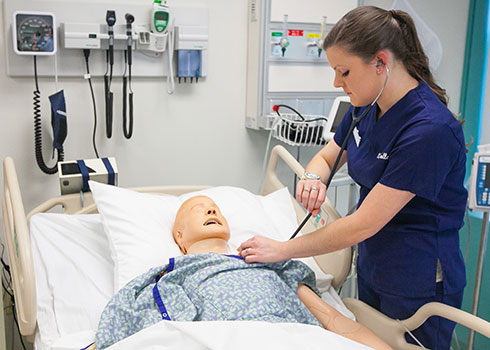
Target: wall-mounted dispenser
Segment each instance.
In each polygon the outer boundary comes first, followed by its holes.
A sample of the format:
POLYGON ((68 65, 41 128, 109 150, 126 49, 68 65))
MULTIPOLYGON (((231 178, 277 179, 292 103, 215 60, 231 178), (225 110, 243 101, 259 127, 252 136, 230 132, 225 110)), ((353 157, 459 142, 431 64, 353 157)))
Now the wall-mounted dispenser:
POLYGON ((177 76, 180 83, 183 78, 185 83, 188 77, 191 83, 194 79, 198 83, 198 79, 207 75, 207 68, 208 28, 200 26, 177 26, 175 29, 175 36, 176 44, 175 48, 177 52, 177 76))

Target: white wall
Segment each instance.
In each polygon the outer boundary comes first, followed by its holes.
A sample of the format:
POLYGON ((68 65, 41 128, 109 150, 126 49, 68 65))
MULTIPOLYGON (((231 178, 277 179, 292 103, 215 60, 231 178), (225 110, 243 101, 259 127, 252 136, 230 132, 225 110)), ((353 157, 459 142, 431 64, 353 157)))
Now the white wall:
MULTIPOLYGON (((133 88, 135 92, 135 122, 133 139, 126 141, 122 135, 120 94, 121 88, 120 82, 117 78, 112 85, 116 95, 114 137, 108 141, 103 135, 103 86, 101 78, 95 80, 99 119, 97 142, 99 154, 115 156, 118 162, 120 186, 183 184, 233 185, 256 191, 260 181, 263 156, 267 136, 265 132, 247 130, 244 126, 246 59, 247 0, 180 0, 179 4, 203 4, 209 7, 209 74, 206 81, 191 85, 178 85, 174 95, 167 96, 164 82, 153 79, 134 79, 133 88)), ((57 176, 46 176, 38 169, 34 158, 32 96, 34 85, 33 78, 11 78, 6 75, 4 24, 2 12, 0 23, 0 158, 10 155, 16 161, 26 212, 50 196, 59 193, 57 176)), ((445 56, 435 75, 440 84, 448 90, 452 111, 458 111, 468 7, 468 0, 432 0, 414 0, 410 3, 441 39, 445 56)), ((82 79, 60 78, 60 85, 64 88, 67 105, 69 135, 65 143, 66 159, 94 158, 91 142, 93 118, 88 83, 82 79)), ((43 102, 43 116, 45 135, 49 127, 49 106, 46 98, 54 91, 53 79, 40 79, 43 102)), ((301 150, 301 162, 306 163, 318 148, 301 150)), ((392 1, 372 0, 363 3, 388 8, 392 1)))

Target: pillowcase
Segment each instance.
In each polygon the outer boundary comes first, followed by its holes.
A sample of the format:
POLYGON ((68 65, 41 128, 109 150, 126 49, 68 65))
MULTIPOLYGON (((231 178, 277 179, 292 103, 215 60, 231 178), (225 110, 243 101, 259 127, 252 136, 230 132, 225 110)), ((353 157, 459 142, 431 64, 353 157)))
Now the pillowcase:
POLYGON ((114 292, 116 292, 130 280, 151 268, 166 263, 170 257, 181 255, 179 248, 175 243, 171 232, 174 218, 181 202, 177 197, 168 195, 156 195, 141 193, 126 189, 89 181, 94 200, 101 215, 104 229, 108 239, 112 258, 114 262, 114 292))
POLYGON ((104 228, 108 238, 112 257, 114 261, 114 291, 116 292, 132 279, 153 267, 166 264, 169 258, 183 255, 172 237, 172 230, 174 219, 179 207, 186 199, 198 195, 205 195, 214 200, 228 221, 231 233, 229 244, 232 253, 245 240, 255 235, 261 235, 280 240, 286 240, 294 231, 297 225, 295 213, 287 187, 266 196, 259 196, 240 188, 226 186, 216 187, 185 194, 179 197, 174 196, 139 193, 131 190, 89 181, 94 200, 101 215, 104 228))
POLYGON ((113 262, 110 256, 109 243, 105 234, 100 215, 71 215, 47 213, 33 215, 30 221, 30 227, 31 245, 36 282, 37 304, 37 328, 35 343, 35 349, 51 349, 51 345, 56 339, 81 330, 96 329, 103 309, 112 296, 114 291, 113 280, 113 262))

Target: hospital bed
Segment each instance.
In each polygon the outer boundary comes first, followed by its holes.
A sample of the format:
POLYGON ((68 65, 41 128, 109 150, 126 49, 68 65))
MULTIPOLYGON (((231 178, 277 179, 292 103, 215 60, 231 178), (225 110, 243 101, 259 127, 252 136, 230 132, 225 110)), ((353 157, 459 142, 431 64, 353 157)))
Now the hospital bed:
MULTIPOLYGON (((29 222, 33 215, 47 212, 56 207, 61 206, 64 214, 88 215, 98 212, 90 193, 84 194, 84 206, 81 205, 80 195, 74 194, 55 197, 43 203, 26 215, 23 204, 14 161, 8 157, 3 161, 4 177, 4 187, 2 208, 5 236, 12 277, 12 285, 15 297, 16 311, 20 332, 32 343, 41 321, 37 314, 38 297, 36 291, 36 279, 29 222)), ((395 349, 416 349, 420 347, 406 343, 404 336, 405 332, 416 328, 432 315, 442 316, 476 331, 490 338, 490 323, 463 311, 438 303, 430 303, 423 306, 411 317, 405 320, 392 320, 357 299, 345 298, 343 302, 361 324, 366 325, 395 349)), ((170 326, 172 335, 179 329, 178 341, 185 342, 195 342, 204 334, 212 334, 213 329, 219 328, 221 332, 211 336, 220 338, 222 334, 232 333, 235 338, 246 337, 247 332, 254 331, 258 339, 262 333, 268 339, 276 337, 273 344, 279 344, 283 341, 297 347, 299 340, 307 336, 314 326, 298 325, 285 325, 282 330, 272 329, 270 325, 244 331, 230 321, 219 323, 191 322, 195 324, 179 323, 170 326), (293 334, 296 326, 298 338, 288 340, 288 334, 293 334)), ((349 247, 340 251, 315 257, 315 261, 323 272, 333 276, 331 283, 334 288, 338 289, 346 279, 351 267, 352 252, 349 247)), ((262 195, 266 195, 285 187, 276 173, 279 160, 283 161, 290 169, 300 177, 305 169, 281 146, 276 146, 272 151, 264 183, 262 195)), ((168 186, 139 188, 132 189, 144 193, 178 195, 208 188, 208 186, 168 186)), ((315 230, 318 226, 327 224, 339 218, 339 215, 327 199, 322 208, 321 217, 326 220, 322 223, 311 219, 303 229, 302 234, 315 230)), ((304 218, 305 212, 295 199, 291 196, 298 223, 304 218)), ((71 346, 69 337, 64 341, 58 342, 58 349, 71 349, 80 348, 80 344, 71 346)), ((150 326, 148 338, 162 331, 150 326)), ((253 339, 247 339, 244 345, 247 349, 256 344, 253 339)), ((136 347, 135 339, 128 339, 127 348, 136 347)), ((203 348, 220 348, 203 340, 203 348)), ((233 341, 234 348, 240 348, 240 342, 233 341)), ((226 342, 221 342, 222 347, 226 348, 226 342)), ((86 338, 94 337, 92 332, 86 338)), ((186 343, 185 348, 193 348, 186 343)), ((174 322, 160 322, 169 324, 174 322)))

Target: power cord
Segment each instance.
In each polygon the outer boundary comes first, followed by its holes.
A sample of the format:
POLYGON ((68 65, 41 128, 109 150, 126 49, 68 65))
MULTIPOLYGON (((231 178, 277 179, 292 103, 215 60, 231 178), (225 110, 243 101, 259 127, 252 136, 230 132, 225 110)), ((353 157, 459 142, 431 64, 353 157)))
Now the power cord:
POLYGON ((273 105, 273 110, 283 122, 280 132, 286 138, 296 143, 310 142, 314 142, 315 145, 323 145, 326 143, 323 137, 323 125, 315 125, 315 122, 320 121, 327 121, 327 118, 323 117, 319 117, 311 119, 307 119, 295 109, 284 104, 273 105), (281 116, 278 109, 282 108, 286 108, 294 112, 298 116, 300 120, 290 120, 281 116))
POLYGON ((85 59, 86 67, 86 73, 85 77, 88 81, 91 93, 92 100, 93 104, 94 120, 94 124, 92 141, 94 150, 97 158, 100 158, 97 149, 96 144, 96 140, 97 118, 97 113, 95 97, 91 79, 89 66, 89 62, 90 50, 88 49, 84 49, 83 51, 85 59))
POLYGON ((397 319, 396 320, 405 330, 416 343, 422 348, 426 350, 427 350, 427 348, 423 346, 423 345, 415 336, 406 326, 401 320, 397 319))
MULTIPOLYGON (((9 265, 5 262, 3 258, 5 247, 2 242, 2 252, 0 256, 0 261, 2 265, 3 270, 8 274, 8 280, 6 275, 2 273, 2 286, 4 290, 9 296, 11 298, 12 306, 12 312, 15 324, 18 331, 19 336, 23 349, 26 350, 26 346, 25 346, 16 315, 15 300, 13 293, 11 293, 12 288, 11 283, 11 276, 10 269, 9 265), (5 277, 5 283, 3 278, 3 277, 5 277)), ((13 347, 14 341, 12 338, 12 345, 13 347)))
POLYGON ((34 121, 35 155, 37 163, 40 169, 45 173, 50 175, 55 174, 58 170, 57 162, 63 161, 64 157, 64 151, 62 146, 60 150, 57 149, 57 160, 56 164, 52 167, 48 167, 44 161, 42 151, 42 134, 41 111, 40 93, 38 81, 37 66, 37 56, 34 55, 34 68, 35 88, 33 100, 34 100, 34 121))

